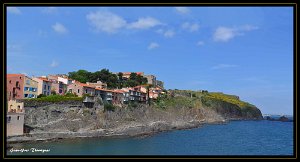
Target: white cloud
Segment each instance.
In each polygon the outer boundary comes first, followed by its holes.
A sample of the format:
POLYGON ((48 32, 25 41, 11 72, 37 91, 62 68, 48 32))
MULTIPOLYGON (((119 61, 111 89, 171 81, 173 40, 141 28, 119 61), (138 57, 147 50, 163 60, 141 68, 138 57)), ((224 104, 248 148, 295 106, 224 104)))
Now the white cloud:
POLYGON ((200 26, 198 26, 200 25, 196 23, 192 23, 186 22, 182 24, 182 28, 191 32, 195 32, 198 31, 200 26))
POLYGON ((57 61, 53 60, 51 64, 50 63, 50 67, 57 67, 59 65, 57 61))
POLYGON ((175 32, 171 30, 167 30, 164 34, 165 37, 170 38, 174 36, 175 34, 175 32))
POLYGON ((239 67, 237 65, 229 64, 219 64, 217 65, 212 67, 211 69, 213 70, 217 70, 221 69, 230 68, 239 67))
POLYGON ((47 7, 43 9, 42 8, 42 12, 48 14, 54 14, 58 13, 58 11, 57 7, 47 7))
POLYGON ((198 41, 197 44, 197 46, 203 46, 204 44, 204 42, 202 41, 198 41))
POLYGON ((159 44, 155 42, 153 42, 149 44, 148 49, 151 50, 159 47, 159 44))
POLYGON ((249 25, 244 25, 244 26, 229 28, 231 27, 222 27, 222 26, 217 28, 213 35, 213 40, 217 42, 226 42, 234 38, 234 37, 244 35, 245 33, 246 32, 258 29, 258 27, 249 25))
POLYGON ((118 29, 122 29, 121 28, 126 26, 126 21, 121 17, 113 13, 106 11, 96 11, 98 12, 93 12, 89 13, 86 17, 87 19, 90 23, 95 29, 95 30, 99 32, 100 31, 108 33, 116 33, 118 29))
POLYGON ((162 25, 162 23, 158 20, 154 18, 150 17, 145 17, 147 18, 139 18, 138 21, 128 24, 128 28, 133 29, 146 29, 157 26, 158 25, 162 25))
POLYGON ((65 26, 60 23, 57 22, 55 25, 52 25, 53 30, 58 33, 63 34, 68 33, 68 31, 65 27, 65 26))
POLYGON ((167 30, 162 29, 158 29, 157 31, 156 29, 156 33, 160 34, 167 38, 172 38, 175 34, 176 33, 172 30, 171 29, 167 30))
POLYGON ((21 11, 16 7, 7 7, 7 11, 10 13, 17 14, 21 14, 21 11))
POLYGON ((186 14, 190 12, 190 10, 186 7, 175 7, 175 9, 178 13, 182 14, 186 14))

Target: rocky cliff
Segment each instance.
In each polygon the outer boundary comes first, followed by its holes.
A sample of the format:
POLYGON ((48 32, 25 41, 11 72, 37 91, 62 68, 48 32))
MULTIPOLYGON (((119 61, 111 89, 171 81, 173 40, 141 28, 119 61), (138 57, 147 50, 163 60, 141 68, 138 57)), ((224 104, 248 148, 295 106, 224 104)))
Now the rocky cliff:
POLYGON ((14 137, 7 139, 10 141, 42 140, 57 138, 90 137, 123 136, 133 136, 146 134, 175 129, 183 129, 197 127, 205 123, 222 123, 231 120, 240 120, 245 119, 258 120, 263 119, 260 110, 254 106, 243 102, 236 98, 232 101, 211 96, 211 95, 199 92, 174 91, 160 98, 156 101, 151 103, 151 106, 144 104, 132 104, 120 106, 111 111, 104 109, 104 105, 98 104, 92 108, 85 107, 80 101, 53 103, 25 103, 25 125, 30 131, 25 137, 14 137), (235 104, 234 100, 240 101, 235 104))

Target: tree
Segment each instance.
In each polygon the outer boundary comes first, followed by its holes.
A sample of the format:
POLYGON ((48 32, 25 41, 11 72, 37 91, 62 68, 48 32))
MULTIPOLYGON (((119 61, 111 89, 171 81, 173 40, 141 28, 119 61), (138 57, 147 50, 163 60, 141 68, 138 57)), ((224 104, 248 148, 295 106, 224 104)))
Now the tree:
POLYGON ((51 93, 52 95, 56 95, 56 91, 54 90, 52 90, 51 93))
POLYGON ((76 72, 77 71, 71 72, 68 73, 69 78, 76 80, 80 82, 85 83, 89 81, 91 76, 92 76, 92 73, 85 70, 79 70, 76 72))

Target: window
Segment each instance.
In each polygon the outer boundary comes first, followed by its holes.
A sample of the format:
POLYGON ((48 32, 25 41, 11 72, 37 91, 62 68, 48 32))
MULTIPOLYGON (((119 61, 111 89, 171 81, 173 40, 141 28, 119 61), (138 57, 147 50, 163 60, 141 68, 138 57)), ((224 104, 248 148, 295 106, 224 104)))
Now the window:
POLYGON ((11 116, 7 117, 7 123, 10 123, 11 119, 11 116))
POLYGON ((18 105, 18 109, 20 109, 20 105, 18 105))
POLYGON ((28 87, 24 87, 24 91, 28 91, 30 89, 28 87))
POLYGON ((78 93, 80 93, 80 90, 78 88, 78 93))
POLYGON ((44 85, 44 89, 46 89, 46 85, 44 85))
POLYGON ((16 82, 16 87, 19 87, 19 81, 16 82))
POLYGON ((85 91, 86 95, 88 92, 87 88, 85 91))
POLYGON ((32 88, 34 93, 35 91, 36 93, 37 88, 32 88))
POLYGON ((43 94, 46 95, 46 91, 45 90, 43 94))
POLYGON ((49 92, 47 92, 47 95, 49 95, 49 92))
POLYGON ((48 90, 50 90, 50 86, 48 86, 48 90))
POLYGON ((11 84, 11 80, 9 80, 10 85, 11 84))
POLYGON ((17 120, 20 120, 20 116, 17 116, 17 120))
POLYGON ((28 96, 28 94, 24 94, 24 97, 27 98, 28 96))
POLYGON ((30 80, 26 80, 26 84, 29 85, 30 85, 30 80))
POLYGON ((61 94, 62 93, 62 89, 59 89, 59 93, 61 94))

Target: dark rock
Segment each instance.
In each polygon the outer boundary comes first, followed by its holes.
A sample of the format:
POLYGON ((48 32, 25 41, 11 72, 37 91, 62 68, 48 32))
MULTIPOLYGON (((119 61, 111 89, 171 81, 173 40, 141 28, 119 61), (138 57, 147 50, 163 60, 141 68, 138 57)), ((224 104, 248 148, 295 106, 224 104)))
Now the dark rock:
POLYGON ((287 117, 283 116, 282 116, 277 120, 284 122, 288 122, 289 120, 287 117))

